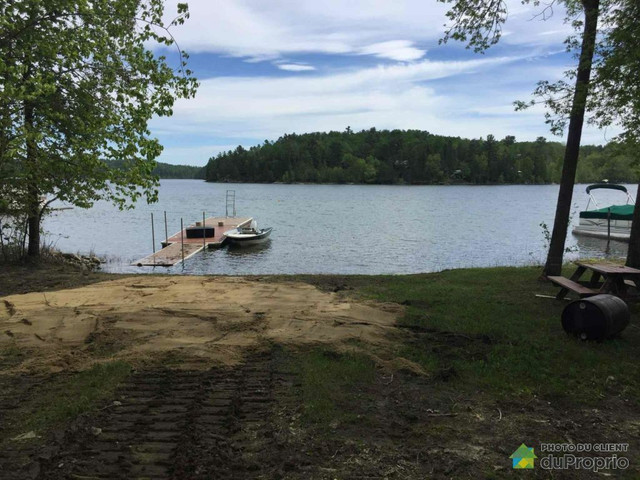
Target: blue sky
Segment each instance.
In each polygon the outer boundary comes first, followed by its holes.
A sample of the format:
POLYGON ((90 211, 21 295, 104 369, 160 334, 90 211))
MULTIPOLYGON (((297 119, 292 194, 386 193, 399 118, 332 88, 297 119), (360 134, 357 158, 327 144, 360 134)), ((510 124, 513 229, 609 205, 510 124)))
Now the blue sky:
MULTIPOLYGON (((507 0, 509 16, 501 43, 482 55, 465 49, 461 43, 437 44, 444 31, 446 6, 432 0, 348 0, 190 0, 191 19, 173 31, 180 47, 190 53, 189 66, 202 84, 195 99, 177 101, 173 117, 153 119, 149 128, 166 148, 159 160, 175 164, 204 165, 211 156, 239 145, 247 147, 291 133, 367 128, 427 130, 435 134, 472 138, 513 135, 519 140, 532 140, 541 135, 553 139, 544 121, 544 110, 538 106, 524 112, 514 112, 513 101, 528 99, 538 80, 556 80, 575 62, 564 50, 563 42, 570 30, 559 7, 546 22, 535 16, 541 7, 523 6, 519 0, 507 0)), ((615 134, 586 128, 582 143, 604 143, 615 134)), ((167 1, 167 12, 175 12, 174 5, 167 1)), ((176 51, 162 52, 171 57, 176 51)))

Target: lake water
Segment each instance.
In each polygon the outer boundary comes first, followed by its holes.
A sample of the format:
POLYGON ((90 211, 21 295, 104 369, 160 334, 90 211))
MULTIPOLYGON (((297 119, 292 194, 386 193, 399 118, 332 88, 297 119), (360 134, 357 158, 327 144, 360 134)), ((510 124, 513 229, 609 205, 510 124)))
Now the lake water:
MULTIPOLYGON (((514 186, 426 186, 217 184, 194 180, 162 180, 158 203, 153 205, 139 204, 134 210, 122 212, 104 201, 87 210, 77 208, 58 212, 44 222, 48 240, 64 251, 84 253, 92 252, 108 259, 103 269, 114 272, 213 274, 324 273, 365 274, 429 272, 462 267, 535 264, 544 261, 546 248, 541 222, 552 226, 558 190, 558 185, 514 186), (167 211, 169 235, 179 231, 181 216, 186 225, 201 219, 203 210, 208 216, 224 216, 226 189, 235 189, 237 215, 257 218, 260 227, 274 226, 270 241, 265 245, 240 249, 226 248, 204 252, 173 268, 135 267, 128 265, 152 252, 150 213, 154 213, 157 250, 164 235, 163 211, 167 211)), ((587 257, 622 256, 626 255, 626 244, 612 241, 609 254, 605 254, 606 241, 578 238, 570 234, 566 245, 577 251, 566 258, 587 257)), ((577 223, 578 211, 586 207, 585 185, 578 185, 574 193, 573 223, 577 223)), ((597 191, 600 205, 625 202, 621 192, 597 191)), ((629 186, 630 193, 635 198, 636 186, 629 186)))

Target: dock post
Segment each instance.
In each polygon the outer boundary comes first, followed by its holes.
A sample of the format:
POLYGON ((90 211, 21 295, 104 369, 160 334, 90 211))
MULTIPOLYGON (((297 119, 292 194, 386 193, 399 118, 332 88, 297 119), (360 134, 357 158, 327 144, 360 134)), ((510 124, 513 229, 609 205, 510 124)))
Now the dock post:
POLYGON ((155 266, 155 252, 156 254, 155 245, 155 239, 154 220, 153 213, 151 213, 151 220, 152 234, 153 254, 153 262, 155 266))
POLYGON ((168 246, 168 236, 167 219, 167 215, 165 210, 164 213, 164 217, 165 235, 165 246, 168 246))
POLYGON ((205 213, 203 210, 203 220, 202 224, 203 228, 203 252, 206 248, 206 230, 205 217, 205 213))
POLYGON ((182 260, 182 264, 184 268, 184 234, 183 221, 182 217, 180 221, 181 223, 181 246, 182 260))
POLYGON ((609 206, 607 214, 607 242, 606 253, 609 253, 610 240, 610 236, 611 230, 610 232, 611 226, 611 209, 609 206))

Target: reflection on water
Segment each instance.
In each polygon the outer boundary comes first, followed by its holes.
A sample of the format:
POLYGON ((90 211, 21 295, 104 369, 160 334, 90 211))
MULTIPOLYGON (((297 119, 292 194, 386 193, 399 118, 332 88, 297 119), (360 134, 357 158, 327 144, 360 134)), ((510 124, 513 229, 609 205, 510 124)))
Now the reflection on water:
POLYGON ((262 243, 250 245, 229 244, 226 248, 228 249, 228 254, 238 256, 247 256, 247 257, 260 255, 262 253, 271 246, 271 237, 262 243))
POLYGON ((269 238, 263 242, 252 245, 240 245, 233 243, 231 243, 225 246, 228 255, 232 257, 245 258, 252 260, 254 259, 258 259, 262 256, 268 254, 267 250, 271 247, 271 238, 269 238))
POLYGON ((607 242, 607 240, 593 237, 581 236, 574 236, 579 251, 580 257, 585 258, 591 258, 589 257, 600 258, 615 259, 627 256, 628 243, 614 240, 607 242))
MULTIPOLYGON (((112 272, 210 274, 329 273, 350 274, 415 273, 462 267, 540 264, 546 257, 546 243, 541 222, 552 227, 558 192, 558 185, 505 186, 424 186, 215 184, 192 180, 162 180, 158 205, 141 204, 133 210, 122 212, 104 202, 97 203, 92 209, 63 211, 45 221, 44 227, 61 250, 85 253, 92 251, 109 259, 104 269, 112 272), (157 250, 165 235, 163 211, 167 212, 169 236, 179 230, 181 217, 186 225, 202 218, 203 209, 208 216, 224 216, 226 189, 236 189, 238 216, 254 216, 260 225, 275 227, 268 243, 244 248, 225 248, 199 253, 182 265, 170 268, 134 267, 131 263, 151 253, 153 247, 150 218, 154 212, 157 250)), ((577 251, 567 256, 567 260, 583 257, 617 257, 626 255, 626 244, 612 241, 607 254, 605 240, 570 235, 566 246, 577 251)), ((579 211, 586 205, 585 185, 577 185, 574 194, 572 225, 577 223, 579 211)), ((619 198, 602 191, 600 205, 617 203, 619 198)), ((628 188, 634 196, 636 186, 628 188)))

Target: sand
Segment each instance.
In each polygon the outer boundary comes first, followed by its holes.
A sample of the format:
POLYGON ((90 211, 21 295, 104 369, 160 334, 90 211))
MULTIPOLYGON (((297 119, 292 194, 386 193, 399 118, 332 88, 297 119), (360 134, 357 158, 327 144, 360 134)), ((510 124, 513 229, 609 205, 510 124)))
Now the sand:
POLYGON ((237 277, 153 276, 137 276, 99 283, 79 288, 44 293, 40 292, 9 296, 0 298, 0 347, 13 346, 29 352, 28 359, 20 364, 19 369, 57 371, 70 368, 79 368, 97 358, 120 358, 132 361, 152 360, 174 354, 183 361, 190 360, 189 368, 200 366, 207 368, 214 364, 232 365, 240 361, 247 350, 264 342, 273 342, 285 345, 320 343, 339 345, 354 339, 373 344, 385 344, 401 310, 397 305, 355 303, 333 293, 323 292, 308 284, 296 282, 276 282, 237 277))

